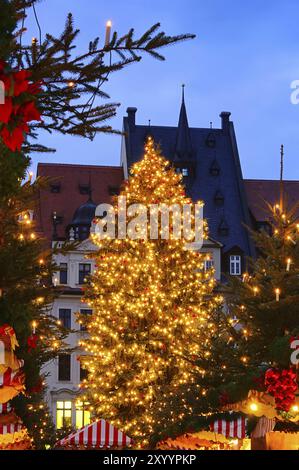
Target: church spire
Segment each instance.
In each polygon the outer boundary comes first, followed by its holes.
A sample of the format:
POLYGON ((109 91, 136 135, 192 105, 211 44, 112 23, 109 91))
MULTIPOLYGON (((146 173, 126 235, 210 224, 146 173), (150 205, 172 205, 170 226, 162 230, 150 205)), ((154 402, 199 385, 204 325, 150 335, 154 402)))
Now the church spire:
POLYGON ((187 115, 185 103, 185 99, 184 92, 185 85, 183 83, 182 88, 182 100, 179 119, 177 131, 175 150, 174 161, 189 161, 192 157, 193 152, 192 151, 192 146, 190 132, 187 115))

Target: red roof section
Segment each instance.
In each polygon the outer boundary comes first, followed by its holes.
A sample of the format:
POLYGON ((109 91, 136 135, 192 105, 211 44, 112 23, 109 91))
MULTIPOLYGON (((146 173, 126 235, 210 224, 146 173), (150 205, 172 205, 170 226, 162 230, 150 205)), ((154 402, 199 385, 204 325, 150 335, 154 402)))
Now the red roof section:
POLYGON ((87 201, 89 196, 86 194, 81 194, 79 190, 79 185, 90 185, 92 192, 92 200, 97 204, 110 202, 111 199, 110 188, 119 188, 124 180, 123 171, 122 167, 83 165, 38 163, 37 176, 51 178, 51 182, 60 183, 60 192, 54 194, 50 189, 40 190, 39 206, 36 213, 37 229, 45 238, 51 241, 53 232, 53 212, 57 212, 57 216, 62 217, 62 222, 57 227, 57 233, 58 237, 64 238, 66 227, 72 220, 75 210, 87 201))
MULTIPOLYGON (((57 234, 59 238, 64 238, 67 225, 71 223, 75 210, 87 201, 88 195, 79 193, 79 185, 90 185, 92 190, 92 199, 97 204, 103 203, 111 201, 111 188, 119 188, 124 180, 123 167, 64 164, 52 163, 54 164, 38 163, 37 176, 48 177, 54 182, 60 182, 60 192, 54 193, 49 189, 40 191, 39 206, 36 213, 37 229, 45 238, 51 241, 53 232, 53 212, 56 212, 58 216, 62 218, 61 222, 57 227, 57 234)), ((257 221, 265 221, 269 216, 264 201, 274 204, 279 202, 279 180, 256 180, 250 179, 244 181, 248 204, 253 215, 257 221)), ((287 204, 292 206, 299 201, 299 181, 284 181, 284 187, 287 204)))
MULTIPOLYGON (((248 205, 253 215, 257 221, 263 221, 269 219, 269 213, 268 213, 264 200, 273 205, 279 203, 280 193, 280 180, 256 180, 250 179, 248 180, 244 180, 245 189, 247 196, 248 205)), ((293 207, 299 200, 299 180, 289 180, 283 182, 284 186, 285 202, 287 207, 293 207)))

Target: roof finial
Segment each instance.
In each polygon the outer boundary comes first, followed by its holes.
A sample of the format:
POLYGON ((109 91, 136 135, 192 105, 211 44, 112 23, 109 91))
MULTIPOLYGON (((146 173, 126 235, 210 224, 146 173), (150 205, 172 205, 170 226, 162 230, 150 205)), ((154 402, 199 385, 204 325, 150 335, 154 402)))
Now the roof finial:
POLYGON ((182 101, 184 104, 184 92, 185 84, 180 85, 182 86, 182 101))
POLYGON ((148 126, 150 129, 151 125, 151 119, 149 119, 148 122, 148 126))
POLYGON ((282 213, 284 209, 284 185, 283 180, 284 162, 284 145, 282 144, 280 148, 280 209, 282 213))

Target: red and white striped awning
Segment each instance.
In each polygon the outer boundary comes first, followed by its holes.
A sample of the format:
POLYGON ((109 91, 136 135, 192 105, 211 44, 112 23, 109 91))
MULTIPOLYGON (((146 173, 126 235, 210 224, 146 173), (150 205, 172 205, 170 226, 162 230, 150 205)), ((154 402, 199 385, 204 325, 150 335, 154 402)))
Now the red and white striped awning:
POLYGON ((103 419, 102 419, 86 426, 64 438, 57 442, 56 446, 62 447, 79 445, 90 447, 98 447, 102 448, 113 447, 129 447, 132 443, 132 439, 127 436, 112 425, 103 419))
POLYGON ((18 423, 16 424, 14 424, 0 425, 0 435, 12 434, 21 431, 24 427, 22 424, 18 423))
POLYGON ((246 429, 247 419, 244 417, 240 417, 236 419, 231 421, 229 421, 220 419, 213 422, 210 426, 212 431, 216 433, 225 435, 228 438, 235 438, 244 439, 246 436, 246 429))

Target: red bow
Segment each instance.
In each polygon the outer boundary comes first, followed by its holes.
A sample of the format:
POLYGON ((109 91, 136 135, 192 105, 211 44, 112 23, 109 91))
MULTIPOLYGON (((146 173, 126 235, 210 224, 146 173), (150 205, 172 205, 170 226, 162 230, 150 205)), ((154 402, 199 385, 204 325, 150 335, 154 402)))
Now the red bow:
POLYGON ((28 352, 30 352, 34 349, 36 349, 38 340, 38 336, 36 334, 32 334, 27 340, 28 352))

